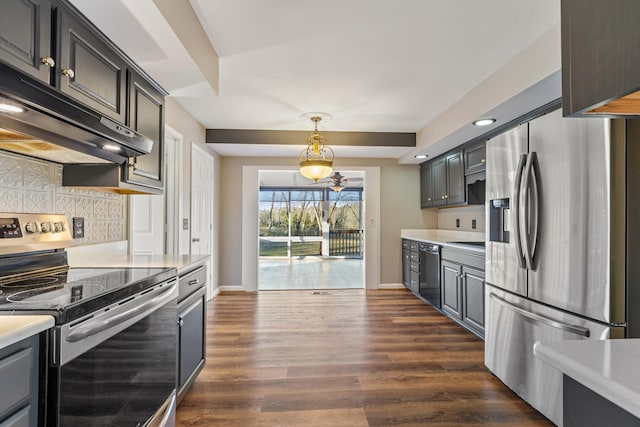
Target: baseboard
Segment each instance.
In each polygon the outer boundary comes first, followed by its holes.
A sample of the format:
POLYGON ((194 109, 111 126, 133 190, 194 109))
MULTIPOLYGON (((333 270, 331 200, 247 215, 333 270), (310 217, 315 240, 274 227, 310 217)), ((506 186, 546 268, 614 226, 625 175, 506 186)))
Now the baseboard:
POLYGON ((220 294, 220 287, 216 287, 212 292, 210 296, 209 300, 213 299, 220 294))
POLYGON ((245 290, 243 286, 241 285, 225 285, 223 286, 219 286, 218 290, 219 289, 221 291, 244 292, 245 290))
POLYGON ((401 289, 406 287, 401 283, 388 283, 386 284, 380 284, 378 285, 378 289, 401 289))

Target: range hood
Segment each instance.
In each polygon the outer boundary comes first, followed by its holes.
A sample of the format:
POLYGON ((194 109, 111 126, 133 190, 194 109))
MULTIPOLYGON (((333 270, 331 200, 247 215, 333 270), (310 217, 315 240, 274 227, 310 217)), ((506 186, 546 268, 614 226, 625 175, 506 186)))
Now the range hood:
POLYGON ((62 93, 41 82, 23 74, 0 62, 0 103, 16 111, 5 111, 6 107, 0 109, 0 149, 64 164, 93 163, 111 163, 124 164, 129 157, 134 157, 150 153, 153 146, 152 140, 88 108, 62 93))

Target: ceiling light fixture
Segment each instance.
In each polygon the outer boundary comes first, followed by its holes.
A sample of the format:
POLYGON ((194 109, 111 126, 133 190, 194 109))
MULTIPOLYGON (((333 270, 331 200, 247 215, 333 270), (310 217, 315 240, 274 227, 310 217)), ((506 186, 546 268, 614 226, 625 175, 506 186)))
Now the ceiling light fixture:
POLYGON ((473 122, 473 125, 478 126, 487 126, 492 124, 496 122, 496 119, 492 118, 482 118, 484 119, 479 119, 473 122))
POLYGON ((23 108, 12 104, 0 103, 0 111, 2 112, 17 113, 21 113, 27 111, 23 108))
POLYGON ((117 145, 113 144, 106 144, 101 147, 105 150, 112 151, 121 151, 121 147, 117 145))
POLYGON ((319 115, 315 115, 309 118, 314 124, 314 131, 307 139, 307 148, 300 153, 299 160, 300 172, 303 176, 316 182, 320 179, 328 177, 331 173, 334 156, 334 152, 330 147, 326 145, 324 137, 319 135, 317 127, 318 123, 323 118, 319 115))
POLYGON ((419 154, 414 156, 415 159, 424 159, 428 157, 428 155, 424 154, 419 154))

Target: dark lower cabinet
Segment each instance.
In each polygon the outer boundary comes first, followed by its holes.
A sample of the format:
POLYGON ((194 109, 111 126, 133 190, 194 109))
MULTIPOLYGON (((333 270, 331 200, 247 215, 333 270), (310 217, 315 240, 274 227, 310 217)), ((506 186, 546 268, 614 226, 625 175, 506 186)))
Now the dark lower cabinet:
POLYGON ((46 83, 50 83, 51 72, 55 64, 51 47, 51 9, 49 0, 3 0, 0 15, 0 60, 46 83))
POLYGON ((468 251, 463 249, 444 246, 442 250, 441 273, 442 301, 442 311, 482 338, 484 337, 484 263, 485 259, 484 253, 476 251, 468 251))
POLYGON ((402 275, 403 283, 405 287, 410 288, 410 273, 411 269, 410 258, 410 252, 409 245, 408 241, 404 240, 403 239, 402 260, 402 275))
POLYGON ((419 245, 417 241, 402 239, 402 251, 403 257, 402 261, 403 281, 404 286, 411 290, 414 294, 419 295, 420 279, 420 268, 419 245))
POLYGON ((205 266, 200 266, 188 272, 179 272, 178 333, 177 384, 177 399, 178 403, 183 399, 205 364, 206 358, 206 293, 207 271, 205 266))
POLYGON ((640 425, 640 418, 639 418, 608 400, 602 396, 566 375, 563 375, 563 425, 566 427, 596 427, 605 426, 628 427, 636 427, 640 425))
POLYGON ((484 336, 484 271, 465 266, 462 266, 462 274, 461 278, 462 288, 462 321, 468 328, 473 329, 479 336, 484 336))
POLYGON ((96 31, 89 26, 88 21, 82 19, 74 13, 61 2, 56 9, 56 16, 58 36, 59 62, 56 66, 55 79, 60 91, 95 110, 121 123, 125 123, 126 117, 126 74, 127 64, 119 54, 97 36, 96 31))
POLYGON ((39 380, 40 358, 39 343, 40 335, 35 335, 0 350, 0 427, 35 427, 39 425, 39 405, 41 392, 39 380))
POLYGON ((462 305, 460 279, 462 267, 459 264, 443 260, 441 262, 441 275, 442 297, 442 309, 453 318, 462 319, 462 305))

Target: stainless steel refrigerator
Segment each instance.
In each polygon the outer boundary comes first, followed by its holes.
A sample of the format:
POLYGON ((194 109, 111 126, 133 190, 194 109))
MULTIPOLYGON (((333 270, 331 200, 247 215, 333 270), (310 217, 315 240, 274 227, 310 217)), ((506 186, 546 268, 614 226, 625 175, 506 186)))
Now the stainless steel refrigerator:
POLYGON ((546 114, 487 141, 486 214, 487 224, 485 310, 485 363, 490 370, 521 397, 558 425, 562 424, 562 373, 533 356, 533 344, 538 341, 577 339, 602 339, 625 336, 624 197, 624 158, 624 150, 612 149, 614 139, 621 139, 612 132, 613 122, 607 119, 562 118, 560 109, 546 114))

